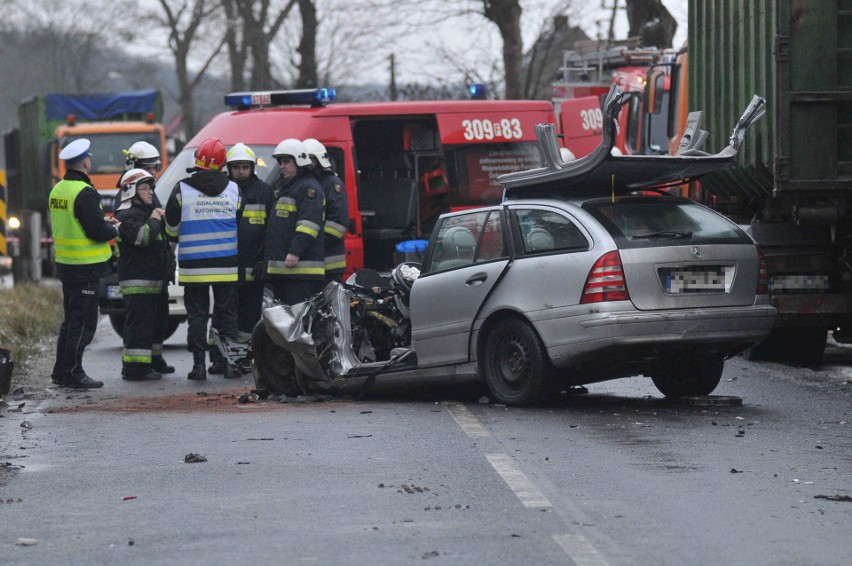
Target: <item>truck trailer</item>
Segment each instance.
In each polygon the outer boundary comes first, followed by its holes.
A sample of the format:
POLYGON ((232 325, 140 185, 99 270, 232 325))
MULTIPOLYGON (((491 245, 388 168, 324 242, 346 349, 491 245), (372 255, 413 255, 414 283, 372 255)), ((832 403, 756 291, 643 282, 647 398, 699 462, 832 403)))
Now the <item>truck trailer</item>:
MULTIPOLYGON (((687 121, 688 111, 702 109, 701 124, 717 134, 756 93, 767 98, 767 118, 754 127, 755 143, 747 144, 738 165, 689 185, 689 195, 746 227, 765 253, 773 306, 778 310, 776 325, 768 340, 751 350, 751 357, 775 359, 806 365, 820 363, 829 329, 838 341, 852 341, 852 4, 847 0, 776 1, 744 0, 690 1, 688 40, 672 68, 668 123, 671 140, 680 140, 686 127, 701 131, 695 120, 687 121)), ((729 142, 724 136, 714 136, 700 149, 712 154, 729 142)))

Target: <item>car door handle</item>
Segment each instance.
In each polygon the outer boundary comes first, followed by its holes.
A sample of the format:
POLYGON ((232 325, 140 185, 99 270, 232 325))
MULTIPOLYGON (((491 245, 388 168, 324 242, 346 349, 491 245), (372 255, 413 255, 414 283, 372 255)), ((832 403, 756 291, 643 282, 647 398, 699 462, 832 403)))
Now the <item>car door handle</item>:
POLYGON ((473 275, 466 280, 466 285, 471 286, 477 285, 482 283, 487 280, 487 273, 483 272, 480 272, 473 275))

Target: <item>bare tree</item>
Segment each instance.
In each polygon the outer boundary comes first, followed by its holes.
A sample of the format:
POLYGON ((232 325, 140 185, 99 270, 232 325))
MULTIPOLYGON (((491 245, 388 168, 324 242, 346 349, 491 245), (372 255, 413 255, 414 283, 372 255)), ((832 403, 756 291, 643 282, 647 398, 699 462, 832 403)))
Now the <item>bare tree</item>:
POLYGON ((202 26, 220 10, 219 4, 206 2, 202 0, 159 0, 163 13, 157 15, 157 19, 168 31, 168 47, 175 59, 175 70, 178 86, 178 100, 183 116, 183 128, 188 138, 197 131, 196 115, 193 94, 209 67, 221 50, 226 40, 225 34, 220 34, 211 42, 202 26), (195 55, 193 47, 199 47, 207 53, 201 55, 203 62, 199 70, 194 73, 190 70, 190 56, 195 55))

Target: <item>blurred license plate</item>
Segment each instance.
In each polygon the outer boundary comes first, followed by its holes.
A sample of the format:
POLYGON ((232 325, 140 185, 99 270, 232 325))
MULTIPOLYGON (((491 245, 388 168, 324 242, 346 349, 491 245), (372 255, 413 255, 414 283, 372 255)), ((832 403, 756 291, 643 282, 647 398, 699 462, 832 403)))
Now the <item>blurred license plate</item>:
POLYGON ((662 279, 667 293, 675 294, 690 293, 728 293, 734 280, 735 266, 703 266, 686 269, 666 268, 661 270, 662 279))
POLYGON ((120 285, 108 285, 107 288, 107 298, 121 298, 120 285))

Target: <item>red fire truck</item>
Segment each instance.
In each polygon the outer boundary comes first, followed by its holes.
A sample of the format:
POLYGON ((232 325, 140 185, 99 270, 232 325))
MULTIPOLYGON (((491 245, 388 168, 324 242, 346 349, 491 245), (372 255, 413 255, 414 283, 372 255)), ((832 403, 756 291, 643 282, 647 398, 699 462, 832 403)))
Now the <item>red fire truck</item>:
MULTIPOLYGON (((664 120, 648 122, 649 114, 645 113, 645 87, 649 71, 661 63, 667 53, 656 48, 637 48, 635 39, 605 44, 597 41, 578 42, 573 50, 564 52, 560 79, 552 85, 553 104, 559 115, 559 123, 564 145, 577 157, 587 156, 600 142, 602 132, 601 97, 606 95, 612 85, 617 85, 624 91, 633 95, 629 103, 623 108, 619 117, 619 131, 615 145, 623 154, 665 153, 668 141, 664 120)), ((668 84, 659 103, 667 109, 668 84)), ((660 75, 666 82, 669 75, 660 75)))
POLYGON ((365 266, 383 270, 394 266, 396 246, 401 242, 427 238, 439 214, 454 209, 496 203, 502 199, 502 190, 495 179, 503 173, 540 166, 541 162, 535 141, 534 125, 555 122, 553 107, 548 101, 515 101, 475 100, 355 103, 334 103, 334 91, 329 89, 227 94, 224 102, 233 109, 216 116, 193 137, 158 181, 158 196, 164 203, 176 182, 186 175, 186 168, 192 165, 194 150, 202 140, 216 136, 228 147, 240 142, 248 144, 259 157, 258 176, 271 184, 280 174, 272 153, 276 145, 285 138, 316 138, 327 147, 335 168, 348 190, 350 219, 346 241, 348 273, 365 266))

